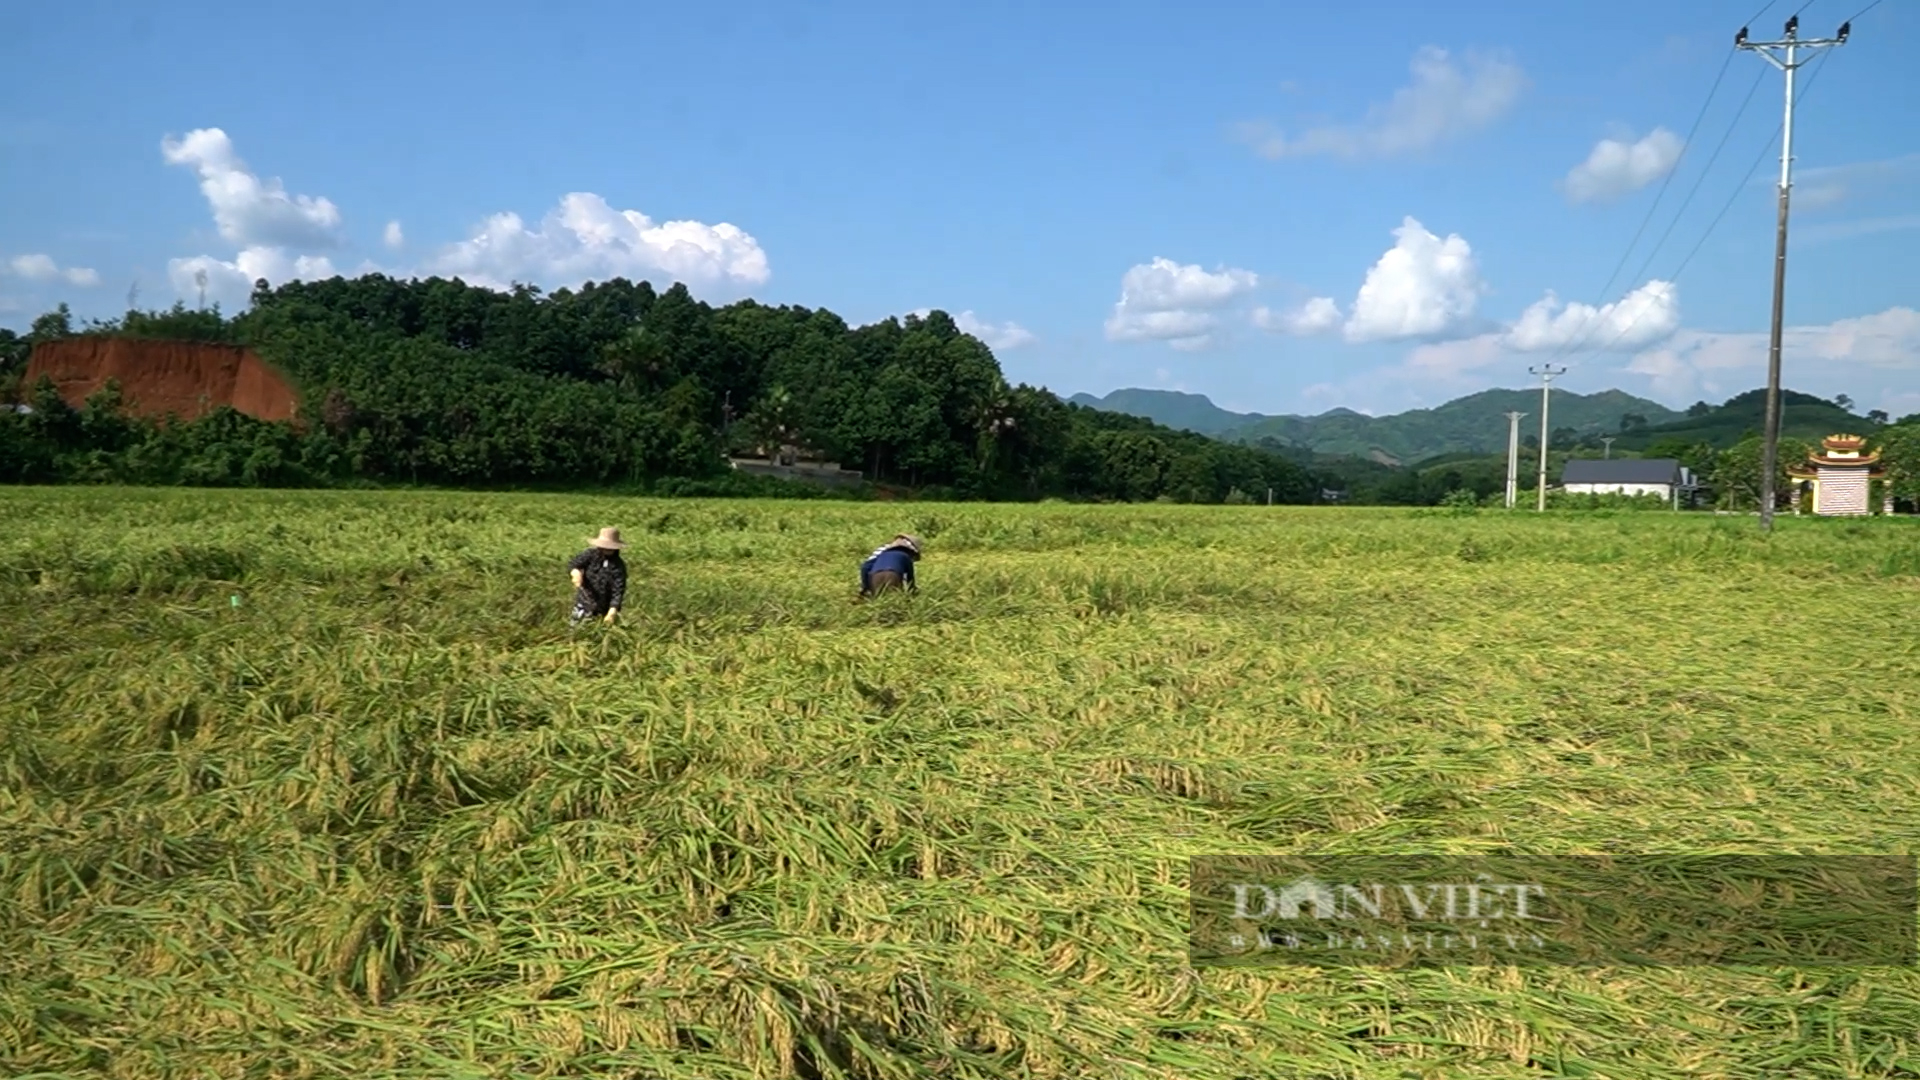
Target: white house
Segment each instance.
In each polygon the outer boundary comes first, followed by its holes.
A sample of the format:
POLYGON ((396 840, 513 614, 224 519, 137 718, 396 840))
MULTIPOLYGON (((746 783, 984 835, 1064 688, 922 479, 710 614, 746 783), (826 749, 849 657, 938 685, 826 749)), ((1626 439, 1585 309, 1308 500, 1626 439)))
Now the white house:
POLYGON ((1675 501, 1682 492, 1689 491, 1697 485, 1691 472, 1674 459, 1624 459, 1570 459, 1565 463, 1562 479, 1562 489, 1571 494, 1619 494, 1631 496, 1654 495, 1668 501, 1675 501))

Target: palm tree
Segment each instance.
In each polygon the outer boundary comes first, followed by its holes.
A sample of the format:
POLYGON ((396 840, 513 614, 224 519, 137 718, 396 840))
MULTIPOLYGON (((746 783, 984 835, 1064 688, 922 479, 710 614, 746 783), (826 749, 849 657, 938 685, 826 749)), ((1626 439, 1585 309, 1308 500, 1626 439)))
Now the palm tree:
POLYGON ((984 397, 973 405, 970 418, 977 432, 977 451, 982 472, 987 470, 1004 434, 1015 428, 1014 405, 1010 391, 1004 383, 1000 383, 984 397))

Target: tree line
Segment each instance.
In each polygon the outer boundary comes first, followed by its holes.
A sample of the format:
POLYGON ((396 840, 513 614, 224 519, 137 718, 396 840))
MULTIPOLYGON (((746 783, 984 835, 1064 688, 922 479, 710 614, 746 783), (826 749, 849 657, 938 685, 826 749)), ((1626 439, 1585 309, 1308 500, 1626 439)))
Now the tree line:
POLYGON ((176 306, 77 325, 65 305, 38 318, 25 336, 0 329, 0 399, 27 406, 0 410, 0 483, 98 482, 251 486, 414 484, 455 487, 617 487, 661 493, 822 494, 821 490, 734 473, 727 456, 791 448, 861 470, 867 480, 941 498, 1219 502, 1314 502, 1324 479, 1287 456, 1068 403, 1044 388, 1008 384, 991 350, 940 311, 853 328, 831 311, 744 301, 717 307, 698 301, 679 283, 665 290, 620 279, 546 293, 530 285, 499 292, 447 279, 404 280, 374 275, 255 287, 248 310, 236 316, 176 306), (46 382, 24 384, 32 344, 78 334, 246 345, 293 383, 303 401, 297 421, 269 424, 225 408, 191 421, 157 422, 127 415, 113 385, 74 409, 46 382))

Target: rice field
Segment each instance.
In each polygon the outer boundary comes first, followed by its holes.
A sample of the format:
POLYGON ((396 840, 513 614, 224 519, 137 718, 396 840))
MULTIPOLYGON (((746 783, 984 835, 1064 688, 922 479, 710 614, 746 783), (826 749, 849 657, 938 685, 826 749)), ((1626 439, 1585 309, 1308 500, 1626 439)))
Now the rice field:
POLYGON ((1236 507, 785 503, 499 495, 0 488, 0 1074, 17 1078, 918 1077, 967 1078, 1887 1077, 1920 1075, 1920 974, 1911 969, 1517 968, 1192 968, 1187 957, 1189 859, 1329 850, 1900 850, 1920 835, 1920 742, 1915 733, 1920 521, 1783 519, 1770 540, 1745 516, 1236 507), (624 530, 631 577, 622 623, 569 630, 566 559, 604 524, 624 530), (925 537, 920 596, 855 601, 858 560, 899 529, 925 537))

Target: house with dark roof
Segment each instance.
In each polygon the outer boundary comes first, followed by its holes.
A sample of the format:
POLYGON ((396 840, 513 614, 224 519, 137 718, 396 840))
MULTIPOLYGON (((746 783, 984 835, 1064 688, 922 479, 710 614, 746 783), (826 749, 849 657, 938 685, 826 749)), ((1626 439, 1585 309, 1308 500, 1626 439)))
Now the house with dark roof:
POLYGON ((1570 459, 1565 462, 1562 478, 1562 489, 1571 494, 1590 494, 1655 495, 1672 502, 1698 486, 1691 472, 1674 459, 1623 458, 1619 459, 1570 459))

